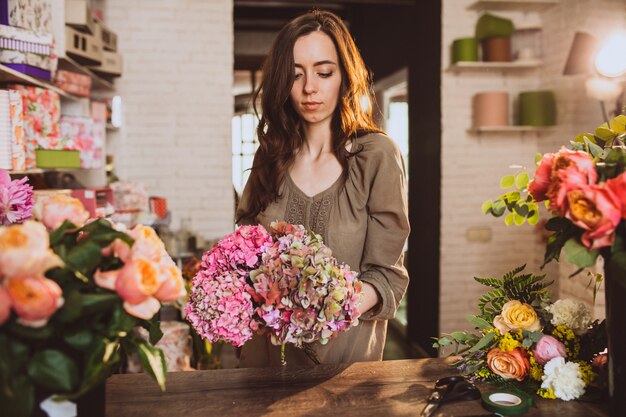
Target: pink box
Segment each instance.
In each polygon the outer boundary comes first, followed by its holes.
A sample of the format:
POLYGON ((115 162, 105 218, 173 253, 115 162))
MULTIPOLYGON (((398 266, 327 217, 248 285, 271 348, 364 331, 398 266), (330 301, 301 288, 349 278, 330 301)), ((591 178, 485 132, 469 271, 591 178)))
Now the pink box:
POLYGON ((24 131, 26 151, 25 160, 25 169, 36 168, 35 157, 35 149, 73 149, 70 144, 65 143, 60 137, 59 132, 60 106, 60 97, 58 93, 45 89, 37 87, 14 84, 8 86, 9 89, 17 91, 21 94, 24 117, 24 131))
POLYGON ((62 138, 66 144, 71 144, 72 149, 80 150, 81 168, 100 168, 103 166, 104 128, 103 124, 95 122, 90 118, 84 117, 62 116, 60 122, 60 129, 62 138))
POLYGON ((55 85, 68 93, 84 97, 88 97, 90 93, 92 85, 92 78, 83 74, 62 70, 56 72, 55 81, 55 85))

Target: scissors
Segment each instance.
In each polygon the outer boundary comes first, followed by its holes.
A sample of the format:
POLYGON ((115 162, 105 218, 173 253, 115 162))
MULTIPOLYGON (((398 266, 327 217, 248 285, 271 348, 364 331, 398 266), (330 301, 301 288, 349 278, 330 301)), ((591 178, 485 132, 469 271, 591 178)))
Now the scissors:
POLYGON ((471 382, 461 376, 448 376, 440 379, 436 381, 434 389, 432 393, 428 399, 427 404, 421 414, 421 417, 430 417, 439 406, 440 404, 457 401, 476 400, 481 398, 480 390, 471 382))

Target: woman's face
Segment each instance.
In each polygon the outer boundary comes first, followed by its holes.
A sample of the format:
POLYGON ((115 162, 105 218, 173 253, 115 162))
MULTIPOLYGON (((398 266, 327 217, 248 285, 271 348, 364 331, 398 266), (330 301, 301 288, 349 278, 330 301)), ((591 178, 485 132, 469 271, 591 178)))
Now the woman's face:
POLYGON ((338 101, 341 83, 342 79, 337 52, 333 42, 330 37, 320 30, 298 38, 294 45, 295 79, 291 91, 291 99, 293 107, 303 120, 310 124, 316 124, 322 122, 330 122, 338 101))

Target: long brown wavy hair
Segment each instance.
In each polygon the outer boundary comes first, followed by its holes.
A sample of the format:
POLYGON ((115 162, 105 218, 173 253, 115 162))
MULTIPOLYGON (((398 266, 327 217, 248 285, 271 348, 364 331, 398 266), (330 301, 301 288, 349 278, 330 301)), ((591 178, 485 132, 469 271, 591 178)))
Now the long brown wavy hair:
POLYGON ((354 154, 346 151, 347 141, 371 132, 382 132, 375 124, 372 116, 373 98, 370 75, 350 33, 339 17, 327 11, 313 10, 294 19, 284 26, 277 36, 263 66, 263 78, 253 97, 254 109, 258 118, 257 100, 260 96, 262 110, 257 129, 257 134, 260 145, 256 153, 249 180, 249 204, 238 216, 237 223, 243 218, 253 218, 280 197, 279 188, 294 160, 295 155, 305 142, 302 120, 291 104, 290 94, 294 79, 294 60, 293 51, 296 40, 315 31, 321 31, 331 38, 337 51, 342 78, 340 97, 331 122, 334 153, 343 167, 344 181, 347 174, 348 158, 354 154))

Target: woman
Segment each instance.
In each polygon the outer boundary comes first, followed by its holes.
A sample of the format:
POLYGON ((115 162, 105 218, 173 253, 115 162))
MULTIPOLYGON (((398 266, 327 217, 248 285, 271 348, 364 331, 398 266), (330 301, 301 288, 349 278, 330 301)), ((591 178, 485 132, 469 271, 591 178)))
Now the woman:
MULTIPOLYGON (((371 92, 368 73, 351 36, 340 19, 330 12, 312 11, 293 20, 280 31, 264 66, 264 78, 254 96, 261 98, 262 114, 257 130, 260 146, 256 153, 252 170, 237 209, 237 224, 261 224, 268 228, 270 222, 283 219, 290 223, 301 224, 321 235, 337 259, 359 272, 365 294, 358 308, 362 313, 360 324, 347 332, 341 333, 324 346, 317 343, 314 347, 322 363, 382 360, 388 319, 393 317, 408 285, 408 276, 403 264, 403 247, 409 231, 405 174, 402 157, 397 146, 373 124, 371 108, 371 92)), ((280 364, 280 348, 271 345, 266 336, 256 336, 241 349, 240 367, 260 367, 280 364)), ((286 360, 288 365, 313 365, 303 350, 287 345, 286 360)))

